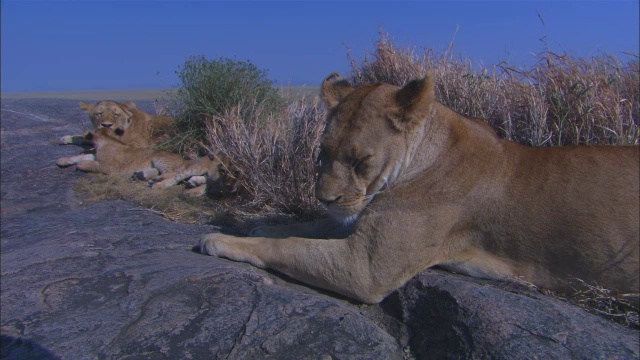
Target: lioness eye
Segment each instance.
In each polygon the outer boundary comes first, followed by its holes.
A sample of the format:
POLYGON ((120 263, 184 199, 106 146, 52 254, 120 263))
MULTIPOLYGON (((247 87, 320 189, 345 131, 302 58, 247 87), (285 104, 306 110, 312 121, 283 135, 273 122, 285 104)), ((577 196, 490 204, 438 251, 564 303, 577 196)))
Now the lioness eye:
POLYGON ((324 147, 321 146, 318 151, 315 161, 315 165, 317 166, 321 166, 324 159, 326 155, 324 148, 324 147))
POLYGON ((355 171, 359 173, 363 173, 366 172, 367 168, 367 160, 371 158, 371 155, 355 160, 352 162, 352 166, 355 171))

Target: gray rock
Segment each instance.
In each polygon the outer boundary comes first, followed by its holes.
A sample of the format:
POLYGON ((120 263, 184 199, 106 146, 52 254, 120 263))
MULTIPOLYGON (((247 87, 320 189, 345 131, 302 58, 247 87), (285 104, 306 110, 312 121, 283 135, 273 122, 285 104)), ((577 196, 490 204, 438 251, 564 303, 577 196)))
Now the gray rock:
MULTIPOLYGON (((2 359, 89 359, 98 358, 139 359, 171 358, 384 359, 406 358, 412 355, 427 358, 536 358, 575 357, 638 358, 638 333, 542 295, 514 290, 505 284, 476 280, 439 271, 426 271, 378 306, 363 306, 251 266, 197 254, 192 249, 201 234, 217 229, 212 225, 189 225, 174 223, 124 201, 109 201, 87 205, 74 195, 70 185, 83 175, 72 168, 58 169, 54 160, 79 153, 79 147, 54 145, 60 136, 80 133, 91 126, 75 100, 12 100, 2 99, 1 204, 1 295, 2 359)), ((151 102, 136 102, 142 110, 153 111, 151 102)))
POLYGON ((581 359, 635 359, 640 355, 638 332, 618 325, 560 300, 549 297, 515 284, 477 279, 436 270, 426 270, 410 281, 400 292, 405 321, 412 331, 411 349, 420 357, 433 358, 556 359, 576 358, 581 359))

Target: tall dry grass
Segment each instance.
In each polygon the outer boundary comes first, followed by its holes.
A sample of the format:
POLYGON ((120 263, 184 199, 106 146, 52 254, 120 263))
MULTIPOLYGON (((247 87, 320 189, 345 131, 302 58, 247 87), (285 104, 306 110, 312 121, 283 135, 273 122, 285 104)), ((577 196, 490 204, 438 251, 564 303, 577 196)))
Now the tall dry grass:
POLYGON ((240 171, 239 183, 240 194, 245 200, 230 210, 237 216, 252 216, 269 217, 286 216, 301 219, 307 219, 321 212, 314 195, 315 179, 315 171, 314 160, 324 126, 324 111, 319 103, 318 97, 309 98, 303 94, 290 101, 289 107, 278 112, 266 112, 262 104, 255 102, 249 107, 250 111, 244 111, 237 106, 212 117, 206 124, 206 143, 209 151, 219 151, 228 157, 232 167, 240 171))
POLYGON ((536 55, 536 63, 530 68, 517 68, 504 62, 489 68, 478 68, 469 60, 461 60, 453 56, 452 45, 442 53, 426 50, 420 52, 413 48, 395 46, 387 34, 381 33, 374 50, 359 62, 349 54, 352 82, 357 85, 381 82, 402 86, 412 79, 422 77, 429 73, 435 78, 437 100, 462 114, 486 119, 502 137, 524 144, 536 146, 551 146, 597 144, 638 144, 640 135, 638 120, 640 103, 640 64, 637 54, 630 62, 623 63, 613 55, 596 56, 590 59, 574 58, 567 54, 559 55, 547 50, 536 55))

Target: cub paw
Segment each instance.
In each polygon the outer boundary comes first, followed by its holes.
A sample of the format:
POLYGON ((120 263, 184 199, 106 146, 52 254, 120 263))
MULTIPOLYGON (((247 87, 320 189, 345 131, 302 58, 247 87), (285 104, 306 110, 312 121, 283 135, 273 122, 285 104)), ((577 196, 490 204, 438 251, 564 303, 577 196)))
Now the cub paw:
POLYGON ((195 188, 206 183, 206 177, 204 176, 191 176, 186 182, 186 186, 189 188, 195 188))
POLYGON ((145 175, 144 171, 140 170, 142 171, 137 171, 132 174, 131 176, 131 180, 138 181, 142 181, 147 180, 145 176, 145 175))
POLYGON ((201 197, 205 195, 206 193, 206 185, 201 185, 201 186, 185 190, 184 192, 188 197, 195 198, 201 197))

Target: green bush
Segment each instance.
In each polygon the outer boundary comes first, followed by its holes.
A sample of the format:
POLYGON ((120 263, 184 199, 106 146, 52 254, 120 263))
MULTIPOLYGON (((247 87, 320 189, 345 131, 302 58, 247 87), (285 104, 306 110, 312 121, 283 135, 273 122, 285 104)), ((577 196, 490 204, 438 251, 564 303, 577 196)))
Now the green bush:
POLYGON ((276 89, 272 87, 272 81, 267 78, 267 71, 260 69, 250 62, 237 61, 226 58, 220 58, 212 60, 207 59, 203 56, 195 56, 186 60, 183 66, 178 68, 176 72, 181 82, 180 88, 169 98, 173 114, 177 119, 171 138, 165 145, 172 150, 182 152, 190 152, 199 147, 205 138, 205 124, 215 116, 225 113, 231 108, 238 107, 242 113, 254 113, 254 106, 260 106, 264 114, 278 112, 286 106, 286 102, 276 89))

